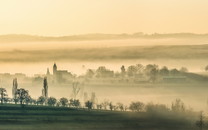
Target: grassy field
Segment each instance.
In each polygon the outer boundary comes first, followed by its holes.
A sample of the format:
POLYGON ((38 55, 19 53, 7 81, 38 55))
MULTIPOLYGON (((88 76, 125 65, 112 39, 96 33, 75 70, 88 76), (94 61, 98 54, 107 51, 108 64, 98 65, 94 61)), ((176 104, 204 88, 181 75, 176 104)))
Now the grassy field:
POLYGON ((143 112, 138 113, 130 112, 122 112, 100 111, 94 110, 90 111, 83 109, 64 108, 58 107, 34 106, 27 106, 24 108, 22 108, 18 105, 14 105, 4 105, 0 106, 0 129, 3 130, 48 130, 94 130, 133 130, 137 129, 146 130, 165 130, 169 129, 176 130, 187 130, 196 129, 195 124, 195 117, 190 115, 183 116, 179 115, 176 115, 172 113, 166 114, 150 114, 143 112))

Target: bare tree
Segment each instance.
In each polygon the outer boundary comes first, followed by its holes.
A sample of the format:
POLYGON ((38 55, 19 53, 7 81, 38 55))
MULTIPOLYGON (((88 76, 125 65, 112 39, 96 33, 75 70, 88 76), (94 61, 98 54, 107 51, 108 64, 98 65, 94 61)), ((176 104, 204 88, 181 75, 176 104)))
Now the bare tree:
POLYGON ((75 100, 77 96, 81 89, 78 85, 79 85, 79 82, 73 82, 72 85, 72 95, 75 100))
POLYGON ((108 107, 110 103, 109 100, 104 100, 101 104, 104 109, 106 110, 107 109, 107 105, 108 107))

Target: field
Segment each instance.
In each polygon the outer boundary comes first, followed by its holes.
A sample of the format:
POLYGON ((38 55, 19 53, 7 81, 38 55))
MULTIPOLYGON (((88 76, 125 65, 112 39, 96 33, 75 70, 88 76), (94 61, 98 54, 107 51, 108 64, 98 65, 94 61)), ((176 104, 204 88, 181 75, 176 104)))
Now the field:
POLYGON ((133 130, 137 129, 148 130, 164 130, 169 129, 176 130, 187 130, 196 129, 195 124, 196 116, 190 115, 183 116, 179 115, 178 116, 172 113, 166 114, 152 114, 144 112, 137 113, 131 112, 115 112, 107 111, 101 110, 103 111, 93 110, 89 111, 85 109, 81 109, 67 108, 58 107, 36 106, 27 106, 24 108, 22 108, 18 105, 11 104, 9 105, 4 105, 0 106, 0 129, 3 130, 45 130, 49 129, 50 130, 63 130, 67 129, 74 130, 93 130, 91 129, 100 130, 107 130, 105 129, 114 130, 133 130))

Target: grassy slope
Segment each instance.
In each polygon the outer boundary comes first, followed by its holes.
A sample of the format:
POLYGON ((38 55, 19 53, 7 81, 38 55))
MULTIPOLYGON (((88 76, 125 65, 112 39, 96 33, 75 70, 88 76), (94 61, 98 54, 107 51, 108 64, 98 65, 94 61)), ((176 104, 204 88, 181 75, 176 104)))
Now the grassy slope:
POLYGON ((175 129, 189 130, 194 128, 194 120, 190 117, 174 116, 174 114, 159 115, 155 115, 144 113, 122 112, 99 111, 95 111, 79 110, 67 108, 48 107, 34 106, 27 106, 23 109, 18 106, 20 105, 4 105, 0 107, 0 129, 16 130, 17 129, 22 130, 39 129, 37 130, 45 129, 55 130, 70 129, 75 130, 90 129, 88 130, 96 129, 100 129, 107 130, 105 129, 114 130, 125 130, 143 129, 145 130, 170 129, 177 130, 175 129))

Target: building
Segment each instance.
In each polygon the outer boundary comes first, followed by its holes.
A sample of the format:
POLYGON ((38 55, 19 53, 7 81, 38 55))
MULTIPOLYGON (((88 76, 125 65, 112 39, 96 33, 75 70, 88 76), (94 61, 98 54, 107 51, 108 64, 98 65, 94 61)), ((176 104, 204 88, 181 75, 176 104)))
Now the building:
MULTIPOLYGON (((73 77, 74 76, 70 73, 72 72, 68 72, 67 70, 58 70, 58 68, 56 64, 57 63, 54 63, 53 68, 53 75, 52 75, 55 82, 62 83, 66 82, 67 80, 73 77)), ((47 73, 50 73, 48 69, 47 73)))

